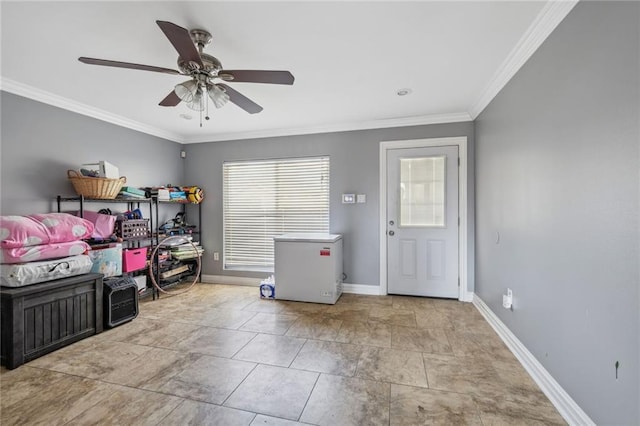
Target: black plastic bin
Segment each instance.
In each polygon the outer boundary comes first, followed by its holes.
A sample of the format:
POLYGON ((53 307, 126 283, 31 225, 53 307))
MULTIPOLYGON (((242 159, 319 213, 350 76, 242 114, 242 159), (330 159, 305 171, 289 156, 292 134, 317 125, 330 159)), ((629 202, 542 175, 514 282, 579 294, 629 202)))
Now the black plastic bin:
POLYGON ((103 291, 104 308, 103 313, 105 327, 112 328, 132 320, 138 316, 138 288, 136 282, 132 277, 127 276, 106 278, 103 281, 104 286, 103 291))

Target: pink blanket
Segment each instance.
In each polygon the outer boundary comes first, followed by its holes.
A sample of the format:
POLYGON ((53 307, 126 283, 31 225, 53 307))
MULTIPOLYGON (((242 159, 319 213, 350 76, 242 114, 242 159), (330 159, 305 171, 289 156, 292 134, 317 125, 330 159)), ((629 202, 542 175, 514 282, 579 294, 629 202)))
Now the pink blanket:
MULTIPOLYGON (((90 238, 94 230, 94 224, 87 220, 65 213, 49 213, 45 214, 36 214, 25 216, 0 216, 0 248, 9 249, 69 242, 90 238)), ((41 257, 37 259, 45 259, 41 257)))
POLYGON ((79 255, 84 254, 92 248, 83 241, 73 241, 71 242, 65 242, 17 248, 4 248, 0 249, 0 263, 9 264, 23 263, 79 255))

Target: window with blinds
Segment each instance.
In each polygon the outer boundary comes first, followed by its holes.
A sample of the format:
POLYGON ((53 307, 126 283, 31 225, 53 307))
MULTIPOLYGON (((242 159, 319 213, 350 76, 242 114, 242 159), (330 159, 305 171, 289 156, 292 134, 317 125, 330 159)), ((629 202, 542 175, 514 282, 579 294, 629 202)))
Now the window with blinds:
POLYGON ((232 162, 225 162, 223 168, 224 269, 273 271, 274 263, 274 237, 282 234, 300 232, 329 233, 329 180, 330 162, 328 157, 318 157, 232 162))

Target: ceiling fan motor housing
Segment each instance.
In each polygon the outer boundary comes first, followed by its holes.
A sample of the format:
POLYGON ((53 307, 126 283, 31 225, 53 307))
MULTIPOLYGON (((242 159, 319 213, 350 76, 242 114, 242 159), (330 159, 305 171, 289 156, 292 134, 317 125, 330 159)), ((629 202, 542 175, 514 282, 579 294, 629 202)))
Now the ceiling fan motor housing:
MULTIPOLYGON (((212 76, 216 76, 219 71, 222 70, 222 65, 220 61, 216 58, 210 55, 201 52, 200 57, 205 68, 198 71, 203 72, 212 76)), ((184 61, 181 57, 178 57, 177 64, 180 70, 185 74, 189 75, 193 73, 193 68, 188 65, 190 64, 188 61, 184 61)))
POLYGON ((185 61, 180 57, 178 57, 177 64, 179 68, 183 73, 192 75, 201 73, 203 72, 212 76, 215 76, 222 68, 221 62, 216 58, 203 52, 203 48, 212 41, 212 36, 208 31, 200 29, 192 29, 189 33, 193 42, 198 48, 200 57, 204 67, 201 69, 193 63, 189 61, 185 61))

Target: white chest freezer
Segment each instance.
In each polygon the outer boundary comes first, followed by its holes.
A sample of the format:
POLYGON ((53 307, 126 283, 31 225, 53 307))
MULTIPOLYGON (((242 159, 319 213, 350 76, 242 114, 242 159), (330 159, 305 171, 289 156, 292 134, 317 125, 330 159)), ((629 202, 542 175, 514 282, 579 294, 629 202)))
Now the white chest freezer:
POLYGON ((342 236, 334 234, 302 233, 293 233, 279 236, 274 238, 275 284, 275 299, 332 304, 336 302, 342 293, 342 278, 343 274, 342 251, 342 236))

